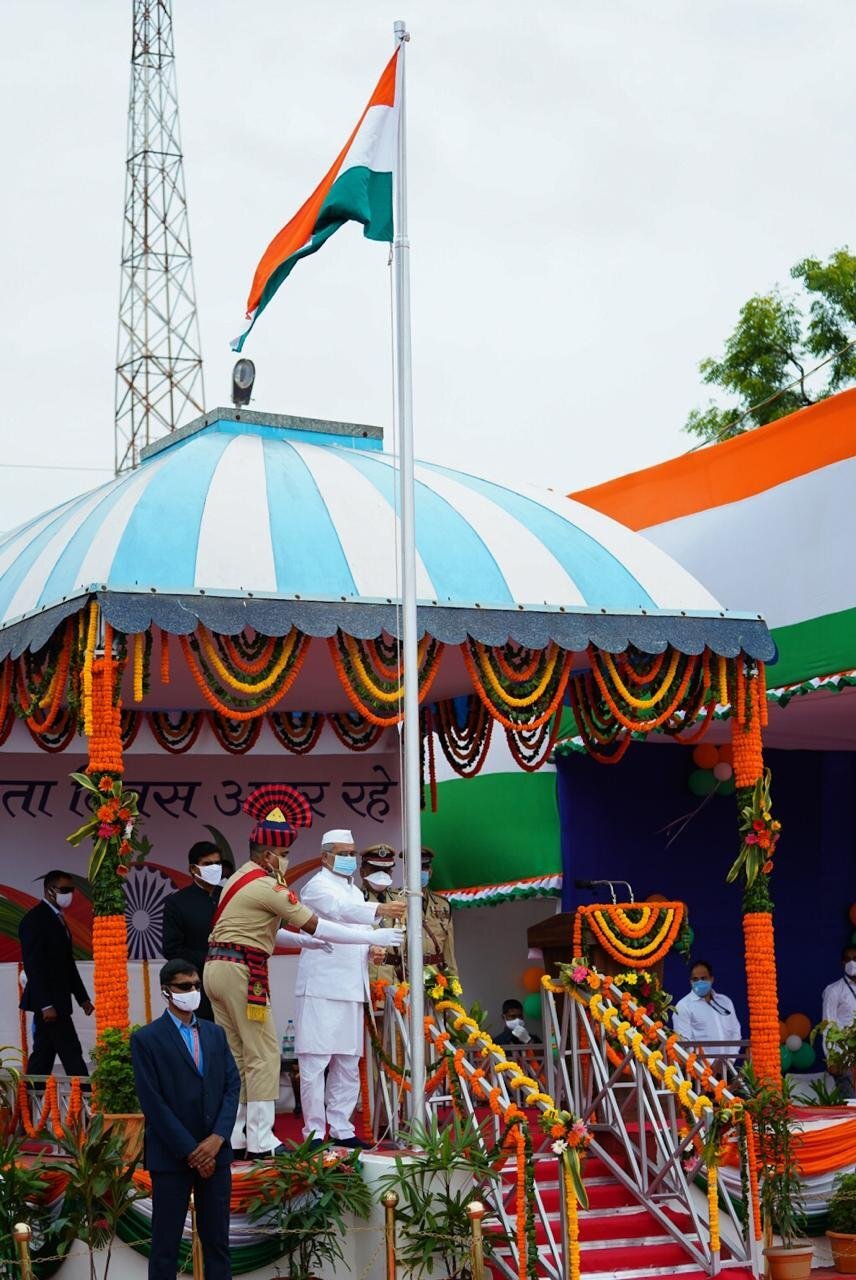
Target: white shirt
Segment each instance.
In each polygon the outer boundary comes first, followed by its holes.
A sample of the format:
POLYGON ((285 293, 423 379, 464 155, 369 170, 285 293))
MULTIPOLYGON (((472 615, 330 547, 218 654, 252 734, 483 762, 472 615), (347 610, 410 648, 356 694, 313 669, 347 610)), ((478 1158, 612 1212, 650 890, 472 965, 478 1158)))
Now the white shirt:
POLYGON ((822 997, 822 1020, 830 1022, 843 1029, 849 1026, 856 1018, 856 980, 845 975, 825 988, 822 997))
MULTIPOLYGON (((302 950, 299 956, 295 996, 311 996, 332 1001, 350 1001, 362 1004, 366 997, 368 945, 333 944, 331 953, 320 950, 302 950)), ((361 891, 346 877, 338 875, 323 867, 301 888, 300 901, 323 919, 346 923, 366 925, 376 920, 377 903, 365 902, 361 891)))
POLYGON ((684 1040, 694 1044, 711 1043, 711 1051, 715 1056, 738 1052, 741 1035, 741 1029, 731 1001, 715 990, 710 993, 711 999, 698 996, 692 991, 678 1001, 672 1020, 673 1030, 684 1040))

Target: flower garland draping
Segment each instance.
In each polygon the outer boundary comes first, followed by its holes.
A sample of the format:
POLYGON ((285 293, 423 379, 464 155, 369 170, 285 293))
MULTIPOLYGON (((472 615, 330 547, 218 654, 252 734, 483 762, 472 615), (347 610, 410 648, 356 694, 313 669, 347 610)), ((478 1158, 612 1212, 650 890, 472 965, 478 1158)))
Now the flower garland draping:
POLYGON ((245 754, 253 748, 259 738, 263 721, 261 717, 249 720, 236 720, 231 717, 208 712, 208 720, 215 737, 222 748, 231 754, 240 755, 245 754))
POLYGON ((170 754, 182 754, 190 750, 196 742, 204 722, 204 716, 202 712, 187 711, 174 713, 153 711, 148 714, 149 727, 159 747, 170 754))
POLYGON ((572 656, 552 642, 543 650, 528 650, 512 645, 492 647, 468 638, 461 646, 462 655, 477 694, 492 716, 509 731, 524 728, 531 732, 548 722, 561 704, 568 682, 572 656))
POLYGON ((559 734, 562 714, 562 710, 559 706, 553 717, 552 723, 548 721, 533 731, 523 727, 513 730, 506 728, 505 735, 512 756, 520 769, 526 772, 537 772, 549 759, 559 734))
POLYGON ((270 712, 267 717, 272 733, 281 746, 293 754, 304 755, 312 751, 318 742, 324 727, 325 718, 323 713, 284 712, 270 712))
POLYGON ((630 903, 590 904, 578 907, 575 916, 573 930, 573 947, 575 955, 583 954, 584 926, 589 930, 594 940, 617 962, 635 969, 652 965, 663 959, 684 933, 684 941, 688 947, 686 909, 682 902, 658 902, 648 903, 630 903))
POLYGON ((450 767, 461 777, 472 777, 479 773, 487 757, 495 722, 488 708, 477 695, 468 695, 463 698, 437 701, 433 707, 433 728, 442 752, 450 767))
POLYGON ((310 638, 293 629, 285 637, 272 639, 269 649, 264 650, 266 661, 260 671, 248 671, 246 663, 235 662, 233 650, 223 643, 224 639, 201 625, 193 635, 179 637, 187 663, 198 689, 215 711, 234 720, 254 719, 272 708, 289 690, 299 674, 309 648, 310 638))
MULTIPOLYGON (((399 723, 403 715, 403 672, 398 657, 398 642, 363 641, 338 631, 327 641, 330 655, 340 682, 353 706, 361 716, 377 727, 387 728, 399 723), (394 648, 396 656, 395 664, 390 660, 394 648)), ((443 644, 426 634, 418 645, 418 682, 420 703, 426 698, 437 672, 444 648, 443 644)))
POLYGON ((569 694, 578 730, 588 751, 602 763, 615 763, 623 757, 634 734, 646 734, 657 728, 685 742, 695 742, 704 735, 716 709, 720 668, 706 648, 701 655, 684 655, 671 648, 653 659, 632 647, 617 657, 589 645, 588 656, 591 670, 574 675, 569 682, 569 694), (700 723, 692 728, 700 716, 700 723))
POLYGON ((341 713, 329 713, 327 717, 328 722, 339 741, 351 751, 362 752, 372 749, 380 739, 384 731, 383 726, 377 725, 357 711, 341 713))

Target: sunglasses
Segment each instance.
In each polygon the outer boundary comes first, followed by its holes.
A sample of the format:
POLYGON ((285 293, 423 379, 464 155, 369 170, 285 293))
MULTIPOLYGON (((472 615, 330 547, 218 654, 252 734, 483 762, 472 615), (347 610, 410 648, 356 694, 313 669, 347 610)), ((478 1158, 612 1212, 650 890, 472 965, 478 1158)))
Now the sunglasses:
POLYGON ((197 980, 194 982, 175 982, 170 984, 170 989, 176 992, 180 992, 201 991, 201 982, 197 980))

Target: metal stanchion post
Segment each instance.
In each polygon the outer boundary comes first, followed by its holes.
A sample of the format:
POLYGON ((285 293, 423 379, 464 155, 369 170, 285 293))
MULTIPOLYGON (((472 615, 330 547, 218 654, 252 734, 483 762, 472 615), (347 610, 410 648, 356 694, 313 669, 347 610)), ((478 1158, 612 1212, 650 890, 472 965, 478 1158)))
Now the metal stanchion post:
POLYGON ((21 1280, 33 1280, 33 1274, 30 1250, 30 1243, 32 1236, 31 1228, 25 1223, 19 1223, 14 1225, 12 1233, 15 1242, 19 1260, 21 1280))
POLYGON ((398 1194, 394 1191, 388 1191, 382 1197, 385 1213, 386 1272, 386 1280, 396 1280, 396 1245, 395 1222, 395 1210, 399 1200, 398 1194))
POLYGON ((470 1219, 472 1235, 471 1244, 472 1272, 473 1280, 485 1280, 484 1253, 484 1248, 482 1228, 482 1221, 486 1213, 486 1207, 484 1203, 474 1199, 467 1206, 467 1212, 470 1219))
POLYGON ((201 1242, 198 1236, 194 1195, 191 1191, 190 1202, 191 1230, 191 1252, 193 1280, 204 1280, 204 1263, 201 1242))

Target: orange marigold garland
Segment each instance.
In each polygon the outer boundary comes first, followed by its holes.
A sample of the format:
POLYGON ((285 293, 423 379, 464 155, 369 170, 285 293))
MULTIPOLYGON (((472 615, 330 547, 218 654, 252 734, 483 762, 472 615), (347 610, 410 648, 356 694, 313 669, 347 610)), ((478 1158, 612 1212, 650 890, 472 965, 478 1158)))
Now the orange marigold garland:
POLYGON ((125 1029, 129 1023, 129 1006, 127 964, 127 938, 125 914, 112 915, 94 915, 92 926, 92 939, 94 970, 94 998, 97 1037, 107 1028, 125 1029))
POLYGON ((732 742, 741 842, 739 853, 728 874, 729 882, 741 878, 744 885, 743 920, 749 1012, 749 1029, 753 1064, 761 1080, 775 1085, 781 1083, 777 981, 771 901, 769 885, 780 834, 780 825, 771 814, 771 774, 764 769, 761 734, 765 705, 763 664, 754 663, 742 654, 733 662, 732 742))
POLYGON ((781 1084, 781 1074, 777 985, 772 916, 771 911, 745 912, 743 919, 752 1062, 760 1080, 767 1083, 781 1084))
POLYGON ((573 942, 575 955, 581 955, 583 948, 582 926, 587 924, 595 941, 617 962, 633 968, 645 967, 655 964, 666 955, 676 943, 685 924, 686 906, 679 902, 656 902, 652 903, 592 904, 579 907, 575 915, 573 942))

